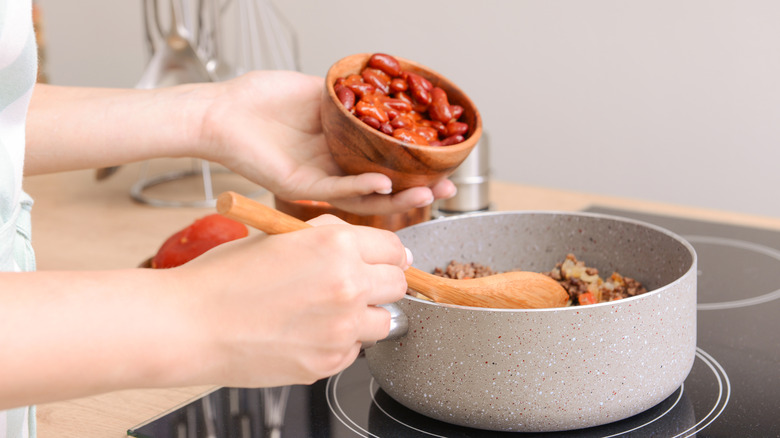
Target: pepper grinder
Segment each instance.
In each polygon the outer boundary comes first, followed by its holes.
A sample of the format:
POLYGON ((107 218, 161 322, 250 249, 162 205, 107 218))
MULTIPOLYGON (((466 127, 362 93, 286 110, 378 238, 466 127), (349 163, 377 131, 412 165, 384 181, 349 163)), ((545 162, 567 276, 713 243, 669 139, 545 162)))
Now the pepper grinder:
POLYGON ((482 137, 470 154, 449 178, 457 186, 457 194, 452 198, 444 200, 439 200, 434 204, 433 213, 435 218, 485 211, 488 211, 491 207, 489 191, 490 175, 489 152, 489 142, 487 133, 483 132, 482 137))

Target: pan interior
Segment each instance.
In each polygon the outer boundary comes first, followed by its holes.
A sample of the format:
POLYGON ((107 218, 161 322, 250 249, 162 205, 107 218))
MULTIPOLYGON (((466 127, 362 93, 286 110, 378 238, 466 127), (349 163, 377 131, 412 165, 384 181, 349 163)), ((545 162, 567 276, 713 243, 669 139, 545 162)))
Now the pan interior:
POLYGON ((522 270, 538 272, 547 272, 571 252, 589 266, 597 268, 602 277, 618 272, 641 282, 651 291, 662 287, 678 279, 693 266, 695 259, 693 248, 680 237, 664 229, 635 220, 601 214, 544 212, 496 212, 433 220, 397 231, 404 244, 413 252, 415 267, 431 273, 436 267, 444 267, 452 260, 464 263, 477 262, 499 271, 522 270))

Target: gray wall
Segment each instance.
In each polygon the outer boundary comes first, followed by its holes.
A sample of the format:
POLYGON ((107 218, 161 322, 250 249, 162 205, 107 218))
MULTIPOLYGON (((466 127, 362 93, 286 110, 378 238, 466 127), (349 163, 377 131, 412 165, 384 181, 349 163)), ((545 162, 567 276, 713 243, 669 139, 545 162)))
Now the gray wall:
MULTIPOLYGON (((780 204, 777 200, 780 124, 780 2, 773 0, 604 0, 522 1, 400 0, 388 2, 276 0, 299 34, 302 71, 323 76, 331 62, 351 53, 381 51, 417 60, 447 75, 471 95, 480 108, 491 138, 493 178, 526 184, 629 197, 780 217, 780 204)), ((59 84, 129 87, 137 81, 148 57, 142 31, 140 0, 41 0, 49 40, 48 66, 52 82, 59 84)))

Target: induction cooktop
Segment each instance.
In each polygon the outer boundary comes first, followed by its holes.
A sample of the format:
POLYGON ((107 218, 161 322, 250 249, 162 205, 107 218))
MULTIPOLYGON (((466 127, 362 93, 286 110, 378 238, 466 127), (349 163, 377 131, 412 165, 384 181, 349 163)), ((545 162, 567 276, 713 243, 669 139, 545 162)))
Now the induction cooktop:
POLYGON ((635 416, 610 424, 582 430, 548 433, 503 433, 466 428, 445 423, 417 414, 394 401, 372 379, 364 358, 360 357, 345 371, 311 385, 260 389, 221 388, 199 397, 130 429, 129 436, 149 438, 176 438, 345 437, 548 437, 557 436, 600 437, 632 436, 675 437, 780 437, 780 269, 780 231, 604 208, 592 207, 589 211, 634 218, 659 225, 681 235, 693 245, 698 255, 698 336, 695 362, 689 376, 673 394, 656 406, 635 416))

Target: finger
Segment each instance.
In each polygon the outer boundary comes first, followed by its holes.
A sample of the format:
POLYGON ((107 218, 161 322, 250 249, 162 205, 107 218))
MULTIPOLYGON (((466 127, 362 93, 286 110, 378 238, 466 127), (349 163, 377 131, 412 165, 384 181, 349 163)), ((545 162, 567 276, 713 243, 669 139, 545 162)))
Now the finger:
POLYGON ((367 304, 371 305, 386 304, 395 302, 403 298, 407 290, 407 283, 402 270, 397 267, 386 265, 373 265, 368 268, 371 280, 368 293, 365 298, 367 304))
MULTIPOLYGON (((313 226, 340 225, 351 225, 336 216, 328 214, 324 214, 306 222, 313 226)), ((413 256, 410 250, 404 247, 405 259, 399 266, 404 270, 413 264, 413 256)), ((381 260, 380 257, 372 257, 376 253, 370 252, 364 257, 361 252, 361 259, 367 263, 375 264, 378 263, 386 263, 386 261, 381 260)), ((398 238, 394 235, 387 235, 386 237, 394 241, 398 238)), ((352 230, 359 233, 363 233, 365 231, 357 230, 352 230)), ((368 228, 372 234, 373 234, 374 228, 368 228)), ((368 239, 362 235, 362 239, 368 239)), ((360 228, 359 226, 355 226, 356 228, 360 228)))
POLYGON ((435 199, 449 199, 453 197, 457 194, 457 187, 451 180, 447 179, 443 179, 432 186, 431 189, 435 199))
POLYGON ((368 306, 365 310, 362 323, 359 334, 359 340, 363 342, 374 342, 386 338, 389 333, 391 321, 391 316, 389 311, 380 307, 368 306))
POLYGON ((364 226, 353 226, 353 230, 361 257, 364 262, 370 264, 384 264, 393 265, 404 269, 411 263, 408 252, 396 234, 390 231, 364 226))
POLYGON ((358 198, 374 194, 390 194, 392 191, 392 183, 388 176, 378 173, 365 173, 358 175, 334 176, 324 178, 317 182, 316 186, 311 187, 308 192, 313 197, 320 199, 341 199, 358 198))
POLYGON ((341 209, 354 212, 360 214, 389 214, 403 212, 416 208, 424 207, 430 205, 434 200, 434 196, 430 188, 424 187, 415 187, 390 195, 373 194, 355 198, 337 199, 330 201, 333 205, 341 209))
POLYGON ((343 225, 348 223, 341 219, 333 215, 329 214, 323 214, 306 222, 313 226, 336 225, 343 225))

